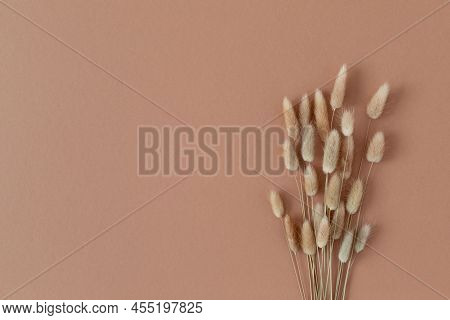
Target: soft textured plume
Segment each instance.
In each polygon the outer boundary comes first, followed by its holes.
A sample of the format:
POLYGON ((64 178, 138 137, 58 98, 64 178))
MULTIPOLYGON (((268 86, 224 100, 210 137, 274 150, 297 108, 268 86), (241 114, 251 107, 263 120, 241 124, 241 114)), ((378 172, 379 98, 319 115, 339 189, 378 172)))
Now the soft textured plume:
POLYGON ((362 251, 365 247, 369 237, 371 233, 371 230, 372 228, 370 224, 364 224, 359 230, 357 234, 357 237, 354 248, 356 253, 358 253, 362 251))
POLYGON ((361 203, 362 198, 363 194, 363 184, 362 180, 359 178, 354 181, 352 185, 349 193, 347 199, 346 205, 346 209, 349 214, 355 214, 358 210, 361 203))
POLYGON ((331 210, 335 210, 338 208, 339 204, 340 195, 341 187, 341 175, 339 172, 335 172, 331 177, 327 186, 325 196, 325 205, 331 210))
POLYGON ((323 204, 320 202, 318 202, 314 204, 314 206, 312 215, 314 226, 314 230, 316 230, 317 231, 321 220, 324 215, 324 211, 323 204))
POLYGON ((345 233, 345 234, 341 244, 338 256, 338 258, 341 263, 345 263, 348 261, 351 251, 353 239, 353 231, 349 231, 345 233))
POLYGON ((333 234, 333 239, 338 240, 341 236, 344 228, 345 218, 345 206, 342 200, 339 205, 338 210, 334 213, 332 221, 333 231, 332 236, 333 234))
POLYGON ((277 218, 281 218, 283 217, 285 213, 284 206, 281 196, 278 191, 272 190, 269 195, 269 198, 273 213, 277 218))
POLYGON ((289 247, 291 251, 295 254, 296 254, 300 251, 300 247, 298 235, 297 228, 293 221, 289 215, 284 216, 284 224, 289 247))
POLYGON ((326 138, 330 130, 330 126, 328 116, 326 101, 321 90, 316 89, 314 99, 314 115, 317 128, 320 137, 323 142, 326 138))
POLYGON ((328 218, 325 214, 321 220, 319 226, 316 238, 316 243, 319 248, 321 248, 325 247, 328 241, 329 236, 330 232, 330 226, 328 218))
POLYGON ((301 99, 299 109, 299 118, 300 124, 303 128, 304 127, 309 124, 310 124, 311 118, 311 108, 309 98, 307 94, 304 94, 302 98, 301 99))
POLYGON ((367 115, 372 119, 378 119, 381 115, 383 111, 389 94, 390 89, 388 83, 384 83, 384 84, 380 86, 369 102, 367 106, 367 115))
POLYGON ((287 170, 293 171, 297 171, 299 167, 299 163, 295 150, 294 146, 292 142, 288 137, 284 142, 283 147, 283 154, 285 166, 287 170))
POLYGON ((353 136, 348 136, 343 140, 341 156, 340 157, 340 162, 339 166, 341 170, 342 170, 344 175, 344 179, 348 179, 351 175, 354 156, 354 141, 353 136))
POLYGON ((311 224, 309 220, 305 220, 303 223, 301 231, 301 243, 303 251, 306 255, 314 255, 316 252, 316 246, 314 234, 311 224))
POLYGON ((309 124, 307 124, 302 130, 302 139, 301 152, 303 160, 307 162, 311 162, 314 160, 315 142, 315 130, 313 125, 309 124))
POLYGON ((345 109, 342 115, 341 120, 341 128, 343 135, 347 137, 352 135, 354 130, 354 111, 351 109, 345 109))
POLYGON ((286 97, 284 97, 283 102, 283 110, 285 122, 286 127, 288 135, 291 138, 295 141, 298 140, 299 136, 299 126, 295 113, 293 106, 290 100, 286 97))
POLYGON ((316 195, 318 191, 318 177, 316 171, 310 162, 306 167, 305 171, 304 172, 304 177, 305 191, 306 195, 312 197, 316 195))
POLYGON ((341 68, 335 81, 333 89, 331 95, 330 100, 330 104, 333 110, 335 110, 341 107, 342 107, 345 95, 346 86, 347 70, 347 66, 344 64, 341 68))
POLYGON ((374 163, 379 163, 382 159, 384 154, 385 144, 385 140, 383 132, 379 132, 381 131, 375 133, 370 142, 367 150, 366 157, 369 162, 374 163))
POLYGON ((328 174, 333 172, 336 168, 337 162, 339 158, 340 144, 340 136, 337 130, 333 129, 328 135, 326 139, 325 144, 323 158, 323 171, 328 174))

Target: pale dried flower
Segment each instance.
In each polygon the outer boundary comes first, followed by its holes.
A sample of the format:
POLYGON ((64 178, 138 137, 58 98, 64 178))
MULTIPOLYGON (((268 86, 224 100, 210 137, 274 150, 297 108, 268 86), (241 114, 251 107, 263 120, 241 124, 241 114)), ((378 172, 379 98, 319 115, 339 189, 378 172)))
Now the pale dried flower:
POLYGON ((292 103, 287 97, 283 97, 283 107, 284 121, 286 125, 286 129, 289 137, 296 141, 298 140, 300 133, 300 131, 297 119, 295 115, 294 106, 293 108, 292 103))
POLYGON ((278 191, 272 190, 269 195, 269 198, 273 213, 277 218, 281 218, 283 217, 285 213, 284 206, 281 196, 278 191))
POLYGON ((333 234, 333 239, 338 240, 341 236, 344 228, 345 218, 345 206, 343 202, 344 201, 341 201, 338 208, 335 212, 333 216, 332 223, 333 231, 332 236, 333 234))
POLYGON ((359 230, 357 234, 357 236, 354 248, 356 253, 360 253, 365 247, 369 237, 371 233, 372 228, 370 224, 364 224, 359 230))
POLYGON ((316 230, 317 231, 321 220, 324 215, 324 208, 322 202, 318 202, 314 204, 314 206, 312 216, 314 226, 314 230, 316 230))
POLYGON ((300 247, 298 235, 297 228, 293 221, 289 215, 284 216, 284 224, 289 247, 291 251, 295 254, 296 254, 300 251, 300 247))
POLYGON ((385 140, 383 132, 380 131, 375 133, 370 142, 367 150, 366 157, 369 162, 374 163, 378 163, 382 160, 384 153, 385 144, 385 140))
POLYGON ((314 115, 317 129, 320 137, 323 142, 326 138, 330 130, 330 126, 328 116, 328 112, 327 108, 326 101, 321 90, 316 88, 314 99, 314 115))
POLYGON ((312 197, 316 195, 318 191, 318 177, 316 171, 312 165, 312 164, 308 163, 304 172, 304 177, 305 191, 306 195, 312 197))
POLYGON ((292 142, 288 137, 284 142, 283 147, 283 154, 285 166, 287 170, 293 171, 297 171, 299 168, 299 163, 295 150, 294 146, 292 142))
POLYGON ((355 214, 358 210, 361 203, 362 198, 363 194, 363 184, 362 180, 359 178, 353 182, 349 193, 347 199, 346 205, 346 209, 349 214, 355 214))
POLYGON ((347 137, 352 135, 354 130, 354 113, 353 109, 345 109, 342 115, 341 120, 341 130, 343 134, 343 135, 347 137))
POLYGON ((336 168, 337 162, 339 158, 340 144, 340 136, 337 130, 333 129, 329 134, 326 139, 325 144, 323 158, 323 164, 322 166, 324 173, 328 174, 333 172, 336 168))
POLYGON ((330 232, 330 226, 328 218, 325 214, 321 220, 319 226, 316 238, 316 243, 319 248, 321 248, 325 247, 328 241, 329 236, 330 232))
POLYGON ((341 263, 345 263, 348 261, 351 251, 353 240, 353 231, 349 231, 345 233, 345 234, 341 244, 338 256, 338 258, 341 263))
POLYGON ((390 89, 388 83, 384 83, 384 84, 380 86, 369 102, 367 106, 367 115, 372 119, 378 119, 381 115, 383 111, 389 94, 390 89))
POLYGON ((328 185, 326 189, 325 198, 325 205, 331 210, 335 210, 338 208, 339 204, 340 197, 341 183, 341 175, 339 172, 335 172, 331 177, 328 183, 328 185))
POLYGON ((299 136, 299 126, 295 113, 293 106, 290 100, 286 97, 284 97, 282 105, 283 105, 283 111, 285 122, 286 127, 288 135, 291 138, 295 141, 298 140, 299 136))
POLYGON ((307 124, 302 130, 302 139, 301 152, 303 160, 307 162, 311 162, 314 160, 315 142, 315 130, 313 125, 309 124, 307 124))
POLYGON ((301 231, 301 243, 303 251, 306 255, 314 255, 316 252, 316 246, 314 233, 309 220, 305 220, 303 223, 301 231))
POLYGON ((347 66, 344 64, 340 69, 337 77, 334 84, 330 99, 330 104, 333 110, 335 110, 341 107, 342 107, 345 95, 346 86, 347 70, 347 66))
POLYGON ((309 98, 307 94, 304 94, 302 98, 301 99, 299 109, 299 120, 301 127, 305 127, 306 125, 310 124, 311 118, 311 108, 309 98))
POLYGON ((343 140, 341 156, 340 157, 340 162, 339 166, 341 170, 342 170, 344 175, 344 179, 348 179, 351 175, 354 156, 354 141, 353 136, 348 136, 343 140))

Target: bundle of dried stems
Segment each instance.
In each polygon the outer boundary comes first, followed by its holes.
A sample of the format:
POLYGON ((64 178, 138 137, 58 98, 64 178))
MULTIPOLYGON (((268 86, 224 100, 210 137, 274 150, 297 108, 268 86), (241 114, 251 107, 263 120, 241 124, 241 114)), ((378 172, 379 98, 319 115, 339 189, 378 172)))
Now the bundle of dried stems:
POLYGON ((298 117, 291 101, 285 97, 282 104, 286 128, 288 135, 283 147, 285 167, 295 179, 298 188, 300 208, 294 208, 299 211, 303 221, 300 228, 284 206, 282 198, 278 191, 270 191, 270 198, 273 214, 282 221, 286 241, 292 261, 301 297, 305 299, 345 299, 348 281, 354 261, 366 246, 373 227, 369 224, 360 224, 363 213, 363 202, 369 179, 373 166, 381 161, 384 155, 385 139, 383 132, 376 132, 369 141, 371 123, 382 115, 389 93, 389 85, 386 83, 380 86, 368 103, 366 111, 369 118, 363 147, 364 154, 361 159, 357 173, 352 171, 355 147, 353 136, 354 128, 354 110, 350 108, 343 108, 346 88, 347 68, 344 64, 339 71, 329 100, 330 110, 322 90, 317 89, 314 94, 314 105, 312 110, 308 95, 303 95, 298 107, 298 117), (323 191, 320 187, 318 171, 314 162, 316 142, 323 142, 323 154, 320 160, 324 179, 323 191), (367 174, 363 177, 361 172, 365 158, 368 164, 367 174), (340 128, 334 126, 334 118, 340 111, 340 128), (302 264, 306 264, 307 276, 303 274, 302 264), (335 245, 339 247, 333 255, 335 245), (328 115, 329 111, 332 115, 330 120, 328 115), (323 198, 323 204, 318 198, 323 198))

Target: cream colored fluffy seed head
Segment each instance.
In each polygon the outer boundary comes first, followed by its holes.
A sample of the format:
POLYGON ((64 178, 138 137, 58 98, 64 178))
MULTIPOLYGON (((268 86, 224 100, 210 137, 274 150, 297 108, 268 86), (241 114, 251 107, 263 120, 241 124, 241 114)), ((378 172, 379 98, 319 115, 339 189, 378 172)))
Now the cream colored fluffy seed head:
POLYGON ((313 213, 312 212, 313 226, 315 231, 317 231, 321 220, 324 215, 324 211, 323 204, 320 202, 318 202, 314 204, 313 213))
POLYGON ((328 113, 326 101, 321 90, 316 89, 314 99, 314 115, 317 129, 320 137, 323 142, 326 138, 330 130, 330 126, 328 117, 328 113))
POLYGON ((269 195, 269 198, 273 213, 277 218, 282 218, 285 214, 284 205, 281 196, 278 191, 272 190, 269 195))
POLYGON ((339 172, 335 172, 331 177, 327 186, 325 196, 325 205, 331 210, 335 210, 337 209, 339 205, 341 184, 341 175, 339 172))
POLYGON ((341 130, 343 134, 343 135, 347 137, 352 135, 354 130, 354 111, 351 109, 345 109, 342 115, 341 120, 341 130))
POLYGON ((318 178, 317 173, 313 166, 310 164, 308 164, 304 172, 304 177, 305 191, 306 195, 312 197, 316 195, 318 191, 318 178))
POLYGON ((286 215, 283 220, 284 220, 284 224, 289 247, 291 251, 295 254, 296 254, 300 251, 300 247, 297 229, 296 226, 293 221, 289 215, 286 215))
POLYGON ((389 94, 390 89, 388 83, 385 83, 381 86, 380 86, 369 102, 367 106, 367 115, 372 119, 378 119, 381 115, 383 111, 389 94))
POLYGON ((299 136, 299 127, 298 123, 293 106, 290 100, 286 97, 284 97, 282 105, 283 105, 283 111, 285 122, 287 132, 289 137, 293 139, 294 141, 298 140, 299 136))
POLYGON ((313 125, 309 124, 307 124, 302 130, 302 138, 301 153, 303 160, 307 162, 311 162, 314 160, 315 146, 315 130, 313 125))
POLYGON ((288 137, 284 142, 283 147, 283 154, 285 166, 287 170, 292 171, 297 171, 299 167, 299 163, 295 150, 294 146, 292 142, 288 137))
POLYGON ((355 214, 358 210, 361 203, 362 198, 363 194, 363 184, 362 180, 358 177, 353 183, 347 198, 346 205, 346 209, 349 214, 355 214))
POLYGON ((371 233, 372 228, 370 224, 364 224, 359 230, 357 234, 357 236, 354 248, 356 253, 360 253, 365 247, 369 237, 371 233))
POLYGON ((385 138, 383 132, 380 132, 380 131, 375 133, 370 142, 367 151, 366 155, 367 161, 371 162, 372 163, 379 163, 382 159, 384 154, 385 144, 385 138))
POLYGON ((339 205, 338 210, 334 213, 332 221, 332 226, 333 234, 332 232, 333 239, 338 240, 341 236, 344 228, 345 218, 345 206, 342 200, 339 205))
POLYGON ((303 223, 301 231, 301 244, 303 251, 306 255, 314 255, 316 252, 316 246, 314 233, 309 220, 305 220, 303 223))
POLYGON ((342 150, 339 164, 340 170, 342 170, 344 175, 344 179, 348 179, 351 175, 354 156, 354 141, 353 136, 347 136, 343 141, 342 146, 342 150), (344 169, 345 166, 345 171, 344 169))
POLYGON ((351 251, 353 240, 353 231, 349 231, 345 233, 345 234, 341 244, 338 256, 338 258, 341 263, 345 263, 348 261, 351 251))
POLYGON ((328 174, 333 172, 336 168, 337 163, 339 158, 340 144, 340 136, 337 130, 333 129, 328 135, 326 139, 325 144, 323 158, 323 163, 322 167, 324 173, 328 174))
POLYGON ((333 110, 335 110, 341 107, 342 107, 345 95, 346 86, 347 70, 347 66, 344 64, 341 68, 335 81, 333 89, 331 95, 330 100, 330 104, 333 110))
POLYGON ((325 214, 321 219, 316 237, 316 243, 319 248, 321 248, 325 247, 328 241, 329 236, 330 232, 330 226, 328 218, 325 214))
POLYGON ((306 125, 310 124, 311 120, 311 108, 309 98, 307 94, 304 94, 300 102, 299 111, 299 120, 301 127, 305 127, 306 125))

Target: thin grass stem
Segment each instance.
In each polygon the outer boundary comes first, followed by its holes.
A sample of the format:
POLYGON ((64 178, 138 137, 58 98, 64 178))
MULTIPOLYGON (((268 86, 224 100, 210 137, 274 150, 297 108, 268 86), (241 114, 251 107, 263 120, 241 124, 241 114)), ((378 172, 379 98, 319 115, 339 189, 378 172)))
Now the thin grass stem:
POLYGON ((287 234, 285 230, 284 224, 282 223, 283 232, 284 232, 287 246, 291 259, 293 265, 294 271, 296 278, 298 287, 300 294, 303 298, 304 300, 304 294, 302 288, 300 279, 300 275, 297 269, 296 262, 295 264, 294 254, 290 248, 289 245, 287 234))
POLYGON ((367 149, 367 146, 370 129, 372 121, 371 117, 370 119, 369 117, 369 121, 367 126, 365 138, 364 143, 364 149, 361 158, 359 166, 357 178, 358 177, 359 179, 361 171, 363 163, 367 149))

